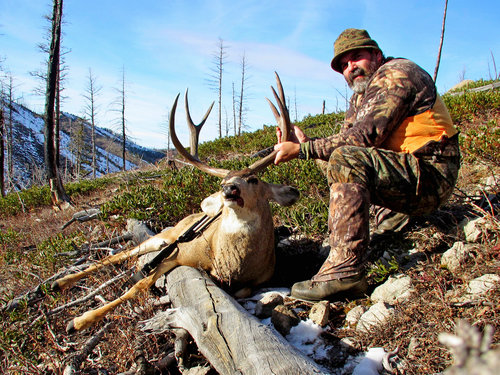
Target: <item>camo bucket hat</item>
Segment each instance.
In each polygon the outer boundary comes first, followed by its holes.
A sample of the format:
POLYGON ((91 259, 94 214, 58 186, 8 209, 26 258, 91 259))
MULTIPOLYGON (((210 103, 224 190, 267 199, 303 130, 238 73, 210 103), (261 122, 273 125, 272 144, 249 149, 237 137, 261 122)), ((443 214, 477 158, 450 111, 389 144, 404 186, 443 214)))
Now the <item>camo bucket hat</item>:
POLYGON ((351 28, 345 30, 341 33, 337 39, 334 44, 334 56, 331 62, 332 69, 342 74, 342 70, 340 66, 340 60, 341 56, 345 53, 356 49, 367 48, 376 49, 381 51, 376 41, 372 39, 366 30, 356 29, 351 28))

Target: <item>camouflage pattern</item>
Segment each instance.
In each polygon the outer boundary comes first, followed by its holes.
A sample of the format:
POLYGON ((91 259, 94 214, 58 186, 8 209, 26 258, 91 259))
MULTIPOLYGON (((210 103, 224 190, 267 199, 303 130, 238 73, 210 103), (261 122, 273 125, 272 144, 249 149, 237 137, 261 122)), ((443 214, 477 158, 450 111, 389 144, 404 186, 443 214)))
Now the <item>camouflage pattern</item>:
POLYGON ((460 165, 460 155, 457 135, 450 138, 445 137, 439 142, 432 141, 413 153, 400 153, 384 149, 380 147, 388 136, 405 118, 424 112, 433 106, 437 95, 433 81, 428 74, 412 62, 402 59, 393 59, 382 65, 372 78, 364 94, 354 94, 343 126, 340 133, 327 138, 313 140, 301 146, 306 156, 327 161, 325 169, 330 189, 329 225, 331 250, 327 259, 312 280, 317 282, 343 278, 360 274, 366 261, 369 238, 369 205, 374 204, 406 215, 420 215, 430 213, 447 200, 454 188, 460 165))
MULTIPOLYGON (((371 147, 344 146, 337 148, 332 154, 326 171, 330 189, 329 226, 331 251, 328 258, 312 281, 326 281, 356 275, 361 271, 368 255, 369 229, 369 220, 368 209, 371 203, 399 213, 410 215, 420 215, 430 213, 444 203, 452 193, 458 174, 460 163, 460 156, 445 156, 437 158, 418 157, 412 154, 395 152, 371 147)), ((458 150, 458 137, 448 140, 449 148, 458 150)))
POLYGON ((387 233, 393 233, 402 231, 410 221, 410 215, 402 213, 397 212, 384 207, 373 205, 374 227, 370 232, 371 234, 370 243, 376 238, 387 233))
POLYGON ((381 147, 388 136, 394 130, 408 117, 416 115, 432 108, 436 100, 437 92, 432 78, 416 64, 406 59, 394 59, 388 58, 384 64, 377 70, 371 78, 364 94, 355 94, 351 97, 350 106, 346 114, 346 119, 339 133, 325 138, 314 139, 301 145, 302 151, 307 158, 320 159, 327 161, 335 148, 345 145, 368 147, 381 147))
POLYGON ((313 282, 329 281, 333 279, 339 279, 357 275, 362 271, 364 260, 369 241, 369 207, 370 203, 369 191, 362 185, 355 183, 335 183, 330 185, 329 220, 328 218, 330 251, 328 257, 323 264, 319 271, 312 279, 313 282))
POLYGON ((334 43, 334 56, 331 62, 332 69, 340 73, 341 73, 341 68, 339 62, 342 55, 347 52, 354 50, 364 48, 381 50, 375 40, 372 39, 366 30, 356 29, 352 29, 347 29, 342 32, 334 43))

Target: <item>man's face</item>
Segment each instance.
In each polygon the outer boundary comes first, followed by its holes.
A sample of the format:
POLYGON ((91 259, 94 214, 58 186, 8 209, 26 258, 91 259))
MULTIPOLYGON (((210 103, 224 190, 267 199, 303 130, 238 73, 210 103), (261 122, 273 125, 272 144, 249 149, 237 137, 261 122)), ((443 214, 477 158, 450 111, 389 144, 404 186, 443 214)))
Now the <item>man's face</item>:
POLYGON ((358 49, 345 53, 340 60, 340 65, 344 76, 350 88, 357 94, 362 94, 366 89, 369 80, 373 74, 378 68, 382 61, 382 56, 380 52, 376 50, 358 49))

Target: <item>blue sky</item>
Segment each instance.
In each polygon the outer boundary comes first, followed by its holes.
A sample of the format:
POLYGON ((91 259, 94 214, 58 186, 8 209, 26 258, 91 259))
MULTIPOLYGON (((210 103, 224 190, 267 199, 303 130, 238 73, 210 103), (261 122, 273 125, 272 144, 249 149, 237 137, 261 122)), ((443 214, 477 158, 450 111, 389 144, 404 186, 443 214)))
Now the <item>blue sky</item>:
MULTIPOLYGON (((90 68, 102 89, 99 99, 98 125, 118 130, 116 122, 117 114, 112 110, 124 67, 127 86, 126 114, 129 134, 141 145, 161 148, 167 145, 165 126, 166 116, 177 93, 183 94, 188 87, 193 121, 198 122, 217 95, 206 83, 214 68, 213 57, 221 38, 226 48, 226 59, 223 80, 223 121, 232 119, 232 84, 239 90, 241 77, 241 60, 244 53, 247 61, 247 109, 245 123, 250 131, 276 123, 265 99, 272 96, 269 85, 275 85, 274 70, 279 73, 291 105, 291 118, 320 113, 324 99, 329 112, 345 108, 345 97, 350 95, 342 76, 332 70, 329 64, 333 54, 333 42, 341 31, 351 27, 367 29, 387 56, 405 57, 414 61, 433 75, 436 62, 442 23, 444 0, 329 0, 278 1, 202 0, 82 1, 64 0, 63 46, 70 51, 66 56, 68 69, 63 110, 81 116, 85 106, 84 96, 90 68)), ((467 79, 488 79, 500 70, 498 17, 500 6, 499 0, 485 0, 474 3, 469 0, 449 0, 445 36, 437 82, 438 92, 443 93, 461 80, 461 76, 467 79)), ((48 23, 42 17, 51 12, 51 2, 47 0, 0 0, 0 56, 4 58, 3 69, 10 72, 14 78, 16 96, 31 109, 42 113, 44 99, 33 94, 33 88, 39 84, 28 73, 46 68, 41 65, 46 57, 36 48, 43 40, 48 23)), ((218 134, 216 106, 201 133, 201 140, 214 139, 218 134)), ((180 140, 187 144, 183 105, 178 108, 176 123, 180 140)))

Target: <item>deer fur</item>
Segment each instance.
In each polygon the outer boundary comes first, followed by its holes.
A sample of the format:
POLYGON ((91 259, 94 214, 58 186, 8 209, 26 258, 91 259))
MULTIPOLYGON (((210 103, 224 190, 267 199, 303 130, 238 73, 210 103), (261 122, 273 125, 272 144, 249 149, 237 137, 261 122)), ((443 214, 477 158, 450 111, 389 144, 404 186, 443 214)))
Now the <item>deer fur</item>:
MULTIPOLYGON (((146 290, 153 285, 160 276, 181 265, 204 269, 216 280, 226 285, 247 286, 256 286, 269 280, 273 274, 275 265, 274 232, 273 221, 269 202, 273 201, 284 206, 288 206, 296 202, 299 197, 299 191, 291 186, 267 183, 257 178, 255 174, 274 161, 274 153, 262 160, 241 171, 229 171, 209 167, 188 154, 176 137, 173 118, 177 102, 177 97, 172 110, 170 125, 172 140, 179 152, 192 164, 209 173, 222 177, 221 190, 204 199, 201 205, 203 213, 194 214, 186 217, 174 227, 150 238, 135 248, 110 256, 80 272, 68 275, 54 282, 53 288, 58 289, 68 288, 82 278, 103 267, 121 262, 129 258, 159 250, 174 241, 205 214, 213 217, 222 209, 221 215, 205 229, 203 233, 190 242, 179 243, 175 250, 150 274, 138 282, 117 299, 97 309, 86 312, 82 316, 74 318, 67 326, 68 331, 85 329, 100 320, 108 313, 125 301, 135 297, 141 291, 146 290)), ((281 98, 273 91, 280 107, 281 115, 277 115, 276 107, 271 106, 279 124, 288 126, 281 131, 288 137, 290 125, 287 111, 284 105, 284 94, 278 77, 281 98)), ((190 117, 187 111, 188 122, 190 117)), ((209 110, 203 120, 208 116, 209 110)))

